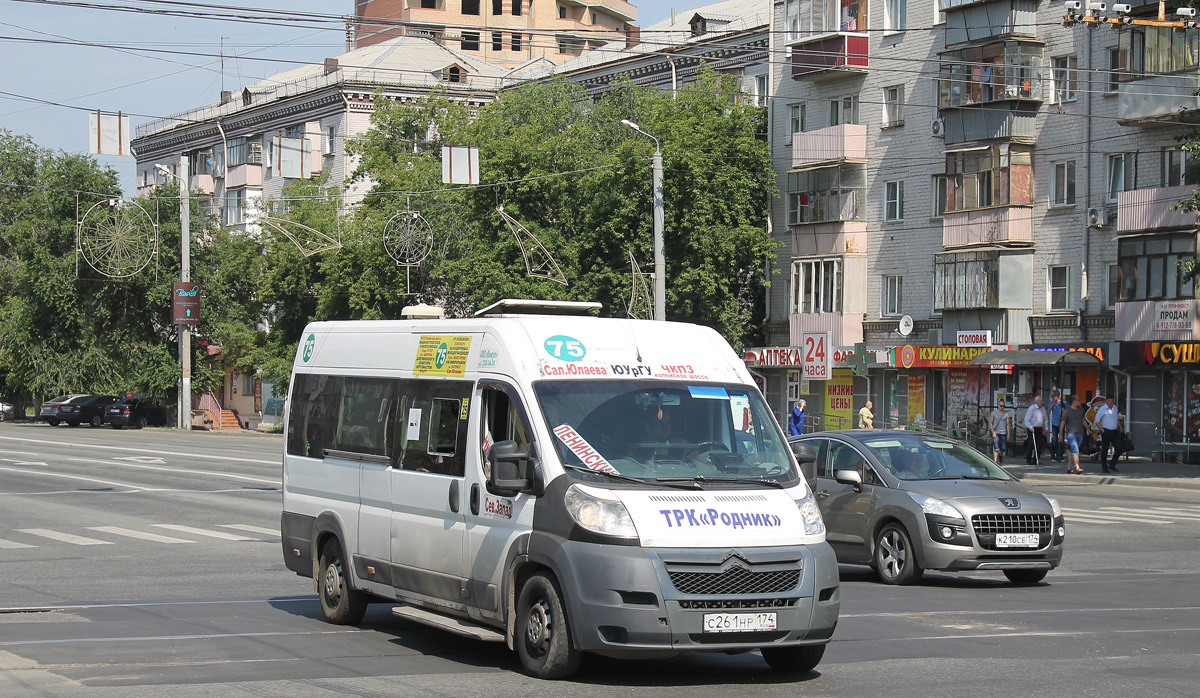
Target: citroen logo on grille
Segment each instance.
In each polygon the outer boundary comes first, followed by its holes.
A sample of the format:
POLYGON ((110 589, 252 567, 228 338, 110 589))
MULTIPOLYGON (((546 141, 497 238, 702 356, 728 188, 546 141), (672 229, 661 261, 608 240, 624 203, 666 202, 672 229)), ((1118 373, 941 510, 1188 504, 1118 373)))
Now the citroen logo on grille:
POLYGON ((1010 497, 999 498, 999 500, 1006 508, 1013 509, 1019 509, 1021 505, 1019 499, 1010 497))

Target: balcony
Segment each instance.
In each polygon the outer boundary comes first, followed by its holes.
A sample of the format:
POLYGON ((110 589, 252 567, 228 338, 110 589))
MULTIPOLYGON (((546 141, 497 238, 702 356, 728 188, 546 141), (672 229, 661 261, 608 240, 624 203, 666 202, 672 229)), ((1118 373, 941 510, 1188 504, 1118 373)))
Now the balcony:
POLYGON ((1118 120, 1131 122, 1146 121, 1174 115, 1183 112, 1200 110, 1200 97, 1195 93, 1200 84, 1196 71, 1192 70, 1184 73, 1153 75, 1119 84, 1117 111, 1118 120))
POLYGON ((947 46, 993 38, 1003 38, 1013 36, 1034 36, 1036 31, 1038 0, 994 0, 990 2, 981 2, 977 0, 936 0, 946 17, 945 38, 947 46))
POLYGON ((845 162, 865 163, 867 159, 867 126, 859 124, 843 124, 834 126, 793 134, 793 169, 803 169, 825 164, 845 162))
POLYGON ((986 250, 946 252, 934 255, 933 297, 935 311, 976 311, 980 309, 1032 309, 1032 286, 1029 282, 1033 275, 1032 261, 1034 255, 1028 250, 1013 253, 994 249, 986 250))
POLYGON ((244 186, 261 186, 263 181, 262 176, 262 165, 254 164, 244 164, 235 166, 228 168, 225 184, 226 188, 232 188, 244 186))
POLYGON ((1140 342, 1152 338, 1156 341, 1200 341, 1200 323, 1193 319, 1199 316, 1200 301, 1194 300, 1163 301, 1145 300, 1145 301, 1116 302, 1115 321, 1115 341, 1140 342), (1185 329, 1167 329, 1168 322, 1160 321, 1159 312, 1169 306, 1178 307, 1180 303, 1191 306, 1192 322, 1185 321, 1181 324, 1185 329))
POLYGON ((945 142, 949 146, 971 141, 1002 139, 1016 139, 1031 142, 1037 137, 1036 129, 1038 104, 1034 102, 1003 102, 999 103, 983 103, 971 109, 947 109, 941 113, 945 128, 945 142))
POLYGON ((637 18, 637 8, 632 4, 623 0, 559 0, 560 4, 571 6, 576 6, 591 10, 603 12, 628 22, 635 22, 637 18))
POLYGON ((1024 206, 1004 206, 962 211, 949 211, 943 214, 943 246, 947 249, 981 245, 1015 244, 1033 244, 1032 225, 1032 208, 1024 206))
POLYGON ((797 313, 789 315, 789 330, 791 346, 801 346, 804 333, 816 332, 831 332, 830 344, 834 347, 847 347, 864 341, 863 322, 863 314, 833 313, 797 313))
POLYGON ((845 220, 841 221, 812 223, 803 227, 795 227, 791 228, 792 248, 792 256, 799 257, 863 253, 867 252, 867 242, 868 224, 864 221, 845 220))
POLYGON ((836 32, 827 34, 814 36, 802 42, 794 42, 791 49, 792 79, 811 79, 819 77, 835 77, 847 73, 865 73, 868 66, 868 49, 869 39, 867 34, 858 32, 836 32))
POLYGON ((210 196, 214 193, 214 180, 212 175, 204 174, 197 174, 189 176, 189 190, 195 192, 197 191, 210 196))
POLYGON ((1162 229, 1172 229, 1192 227, 1196 226, 1197 214, 1193 211, 1176 211, 1171 208, 1196 191, 1198 187, 1191 185, 1131 190, 1118 193, 1117 202, 1117 221, 1116 232, 1120 234, 1162 229))

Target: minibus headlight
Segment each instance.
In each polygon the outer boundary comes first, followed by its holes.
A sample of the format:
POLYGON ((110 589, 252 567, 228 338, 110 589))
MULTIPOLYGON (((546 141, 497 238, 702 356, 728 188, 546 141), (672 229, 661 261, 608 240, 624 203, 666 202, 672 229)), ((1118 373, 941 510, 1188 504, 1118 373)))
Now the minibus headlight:
POLYGON ((569 487, 564 496, 564 500, 567 511, 578 525, 587 530, 602 535, 624 538, 638 538, 638 532, 624 504, 610 492, 602 489, 573 484, 569 487))
POLYGON ((803 519, 805 531, 806 535, 818 535, 825 532, 825 528, 821 514, 812 494, 811 488, 803 487, 804 497, 795 500, 803 519))

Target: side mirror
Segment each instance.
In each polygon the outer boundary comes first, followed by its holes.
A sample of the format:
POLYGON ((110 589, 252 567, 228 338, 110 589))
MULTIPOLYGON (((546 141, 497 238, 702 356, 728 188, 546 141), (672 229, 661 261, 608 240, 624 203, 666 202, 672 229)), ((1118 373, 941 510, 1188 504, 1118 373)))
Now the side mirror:
POLYGON ((862 488, 862 479, 860 474, 857 470, 847 469, 840 469, 835 472, 835 480, 840 484, 853 486, 855 492, 861 492, 862 488))
POLYGON ((805 442, 797 442, 790 445, 796 458, 802 474, 810 485, 816 482, 817 474, 816 470, 817 450, 812 444, 805 442))
POLYGON ((519 492, 533 490, 533 458, 530 453, 518 450, 516 442, 511 440, 503 440, 495 443, 489 451, 488 458, 490 473, 488 480, 489 490, 494 494, 505 496, 513 496, 519 492), (529 461, 531 471, 522 477, 519 465, 521 461, 529 461))

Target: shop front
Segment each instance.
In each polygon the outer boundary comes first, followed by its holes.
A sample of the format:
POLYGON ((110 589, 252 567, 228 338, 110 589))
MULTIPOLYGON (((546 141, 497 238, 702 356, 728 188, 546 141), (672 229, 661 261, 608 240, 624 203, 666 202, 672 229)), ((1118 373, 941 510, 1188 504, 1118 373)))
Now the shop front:
POLYGON ((963 346, 924 346, 904 345, 893 350, 892 364, 895 368, 897 393, 902 386, 905 390, 904 396, 895 400, 901 418, 899 422, 913 428, 938 432, 973 442, 986 432, 987 415, 1000 398, 1008 399, 1012 389, 1008 367, 981 366, 972 364, 972 359, 995 348, 1007 348, 1007 345, 963 346))
POLYGON ((1121 373, 1129 377, 1130 395, 1128 411, 1131 433, 1137 452, 1148 453, 1151 457, 1172 460, 1200 461, 1200 342, 1122 342, 1117 344, 1117 363, 1121 373))
MULTIPOLYGON (((782 425, 786 426, 789 412, 798 399, 806 400, 806 432, 855 428, 857 412, 869 398, 879 403, 879 398, 873 389, 873 377, 886 370, 890 362, 889 351, 866 348, 861 356, 855 355, 855 347, 835 347, 831 356, 830 378, 823 380, 803 379, 803 355, 800 347, 764 347, 744 349, 743 360, 782 425), (859 366, 861 373, 864 366, 870 366, 870 376, 855 375, 854 365, 859 366)), ((878 403, 875 410, 877 422, 883 418, 878 403)))

